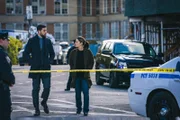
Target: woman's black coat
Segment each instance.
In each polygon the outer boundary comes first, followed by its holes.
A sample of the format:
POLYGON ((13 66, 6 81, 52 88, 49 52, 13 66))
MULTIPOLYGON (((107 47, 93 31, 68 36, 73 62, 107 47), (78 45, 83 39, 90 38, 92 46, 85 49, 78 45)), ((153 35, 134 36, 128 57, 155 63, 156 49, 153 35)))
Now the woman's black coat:
MULTIPOLYGON (((55 55, 53 47, 51 41, 48 39, 47 38, 43 39, 43 42, 42 49, 40 49, 40 40, 38 36, 39 35, 37 35, 32 38, 30 38, 26 46, 25 47, 25 51, 23 53, 23 57, 25 61, 29 61, 31 65, 30 71, 31 70, 50 70, 51 68, 50 63, 51 65, 51 63, 54 59, 55 55)), ((29 73, 29 78, 35 78, 39 77, 43 78, 50 77, 51 75, 51 73, 29 73)))

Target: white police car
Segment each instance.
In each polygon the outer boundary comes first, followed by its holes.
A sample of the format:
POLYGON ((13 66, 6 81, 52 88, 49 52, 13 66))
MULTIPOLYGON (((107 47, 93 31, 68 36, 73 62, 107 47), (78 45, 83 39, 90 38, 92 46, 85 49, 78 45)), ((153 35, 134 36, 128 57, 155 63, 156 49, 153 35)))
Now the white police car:
POLYGON ((159 66, 159 68, 172 68, 176 69, 175 72, 144 72, 136 71, 131 74, 131 81, 128 91, 130 106, 134 112, 140 115, 149 117, 152 120, 174 120, 179 116, 180 104, 180 72, 178 68, 177 70, 177 63, 179 66, 180 62, 180 57, 177 57, 159 66))

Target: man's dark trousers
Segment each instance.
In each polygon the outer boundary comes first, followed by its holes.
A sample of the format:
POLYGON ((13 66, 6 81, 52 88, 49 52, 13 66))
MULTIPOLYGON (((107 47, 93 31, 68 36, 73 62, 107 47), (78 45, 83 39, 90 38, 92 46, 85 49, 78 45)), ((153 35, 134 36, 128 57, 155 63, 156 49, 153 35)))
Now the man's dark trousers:
POLYGON ((4 87, 0 85, 0 97, 1 95, 0 100, 0 120, 11 120, 11 115, 10 117, 11 113, 11 105, 10 92, 9 88, 5 88, 4 90, 4 87))
POLYGON ((32 94, 33 100, 33 104, 36 110, 39 110, 39 94, 41 79, 43 84, 43 88, 44 88, 42 93, 41 98, 43 98, 42 102, 45 103, 47 102, 49 96, 51 83, 50 81, 50 77, 46 77, 48 78, 39 78, 33 79, 32 85, 33 87, 32 94))

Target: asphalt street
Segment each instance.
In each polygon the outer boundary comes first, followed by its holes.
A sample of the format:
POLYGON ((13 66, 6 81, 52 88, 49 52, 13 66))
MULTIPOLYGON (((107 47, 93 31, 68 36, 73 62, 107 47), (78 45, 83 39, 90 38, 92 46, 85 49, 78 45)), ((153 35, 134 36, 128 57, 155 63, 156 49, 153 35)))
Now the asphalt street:
MULTIPOLYGON (((41 113, 40 117, 33 117, 34 109, 32 103, 31 90, 32 92, 32 81, 28 77, 28 73, 15 73, 16 79, 16 83, 11 89, 12 106, 13 110, 12 115, 12 120, 148 120, 148 118, 142 117, 135 114, 130 108, 128 98, 127 87, 120 87, 115 89, 109 88, 108 84, 102 85, 104 86, 99 86, 95 84, 95 73, 91 73, 91 77, 93 81, 93 85, 90 91, 90 108, 89 115, 86 117, 83 116, 83 114, 79 115, 75 115, 76 110, 75 101, 75 93, 73 88, 71 91, 64 91, 68 77, 68 73, 62 72, 64 73, 52 73, 51 82, 51 91, 50 96, 48 101, 48 105, 50 110, 50 114, 45 114, 42 107, 40 105, 41 113)), ((68 70, 70 66, 66 65, 54 65, 51 69, 59 69, 68 70)), ((21 67, 17 65, 18 66, 13 66, 13 70, 28 70, 30 66, 25 66, 21 67)), ((42 88, 42 84, 40 94, 41 96, 42 88)))

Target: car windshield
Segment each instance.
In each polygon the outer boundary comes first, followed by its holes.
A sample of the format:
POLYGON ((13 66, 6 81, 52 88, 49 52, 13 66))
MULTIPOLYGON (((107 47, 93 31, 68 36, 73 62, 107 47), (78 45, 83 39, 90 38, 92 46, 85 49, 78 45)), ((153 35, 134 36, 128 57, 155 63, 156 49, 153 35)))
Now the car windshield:
POLYGON ((114 51, 113 52, 115 55, 120 54, 136 54, 140 55, 138 54, 144 55, 155 56, 155 52, 151 46, 147 44, 148 45, 144 45, 140 43, 122 43, 124 44, 120 43, 116 43, 114 47, 114 51))
POLYGON ((63 48, 61 49, 66 49, 70 46, 67 44, 61 44, 59 45, 63 48))

